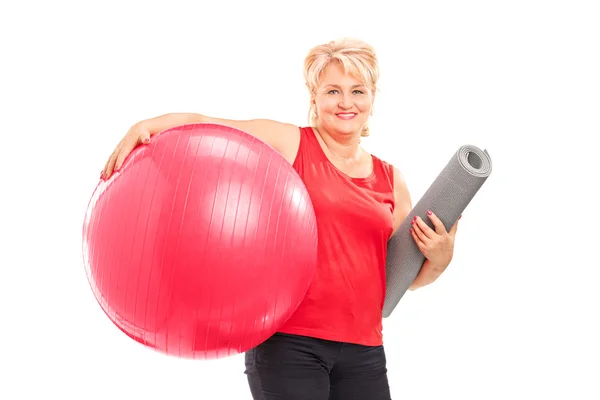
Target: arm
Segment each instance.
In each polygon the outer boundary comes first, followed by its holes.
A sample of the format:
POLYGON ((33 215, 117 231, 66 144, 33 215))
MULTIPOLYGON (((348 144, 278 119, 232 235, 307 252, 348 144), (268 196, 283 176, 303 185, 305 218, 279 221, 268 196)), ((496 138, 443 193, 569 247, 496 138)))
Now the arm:
POLYGON ((412 201, 403 174, 395 167, 393 168, 394 176, 394 188, 395 206, 393 215, 394 221, 394 229, 392 235, 395 233, 408 215, 412 209, 412 201))
POLYGON ((119 170, 127 157, 137 145, 149 143, 152 136, 168 129, 186 124, 205 123, 212 123, 227 126, 241 130, 259 139, 268 144, 281 154, 288 162, 293 163, 299 145, 300 135, 296 126, 267 119, 233 120, 211 117, 195 113, 170 113, 141 121, 133 125, 117 146, 108 160, 102 172, 101 179, 107 179, 115 170, 119 170))
POLYGON ((413 291, 428 285, 434 282, 443 273, 447 266, 437 266, 432 264, 430 260, 426 259, 417 276, 413 282, 409 287, 409 290, 413 291))
MULTIPOLYGON (((395 196, 394 223, 394 234, 411 211, 413 206, 409 192, 404 178, 400 171, 394 167, 394 190, 395 196)), ((452 252, 450 251, 450 258, 445 258, 436 257, 437 264, 426 258, 424 263, 415 279, 408 289, 412 291, 428 285, 434 282, 446 269, 450 262, 452 252)), ((451 245, 453 245, 453 241, 456 228, 454 227, 446 237, 450 238, 451 245)), ((432 214, 431 218, 436 218, 432 214)), ((448 250, 446 250, 445 254, 448 254, 448 250)))
POLYGON ((419 248, 426 258, 417 276, 409 288, 409 290, 414 290, 430 284, 437 280, 450 264, 453 257, 454 245, 458 222, 457 220, 450 230, 446 231, 445 227, 441 220, 430 209, 429 218, 433 224, 435 229, 432 229, 418 216, 414 222, 411 233, 419 248))

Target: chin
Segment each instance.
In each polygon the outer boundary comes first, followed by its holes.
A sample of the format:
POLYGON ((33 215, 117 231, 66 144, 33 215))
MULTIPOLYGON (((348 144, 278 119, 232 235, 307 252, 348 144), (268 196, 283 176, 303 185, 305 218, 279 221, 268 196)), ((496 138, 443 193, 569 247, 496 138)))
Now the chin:
POLYGON ((361 132, 363 125, 359 124, 337 124, 334 126, 334 130, 341 133, 349 135, 359 134, 361 132))
POLYGON ((350 135, 360 133, 365 122, 361 122, 353 120, 342 121, 338 120, 334 120, 329 124, 328 129, 339 132, 341 134, 345 134, 350 135))

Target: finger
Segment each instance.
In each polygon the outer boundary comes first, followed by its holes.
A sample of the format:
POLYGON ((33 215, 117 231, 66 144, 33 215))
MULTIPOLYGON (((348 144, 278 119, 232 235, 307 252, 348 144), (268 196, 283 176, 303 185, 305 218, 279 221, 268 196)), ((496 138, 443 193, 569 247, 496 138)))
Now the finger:
POLYGON ((427 213, 429 218, 434 226, 435 230, 436 233, 442 235, 446 233, 446 229, 443 223, 431 210, 427 210, 427 213))
POLYGON ((149 144, 151 139, 151 133, 143 123, 138 123, 132 127, 130 131, 126 136, 134 136, 137 140, 136 146, 139 144, 149 144))
POLYGON ((422 234, 423 235, 428 239, 432 239, 436 237, 436 232, 429 227, 420 217, 416 217, 416 218, 413 225, 417 226, 422 234))
POLYGON ((139 142, 143 144, 149 144, 150 142, 150 133, 148 130, 142 129, 139 136, 139 142))
POLYGON ((118 155, 115 167, 116 170, 120 170, 124 162, 132 151, 140 144, 149 144, 150 140, 151 134, 147 128, 140 124, 136 126, 135 130, 131 132, 125 137, 123 145, 118 155))
POLYGON ((415 220, 414 218, 412 224, 412 228, 415 232, 415 233, 420 240, 425 243, 428 243, 431 238, 429 237, 424 233, 421 224, 425 224, 423 223, 422 219, 420 225, 419 220, 419 218, 418 217, 415 220))
POLYGON ((116 171, 120 170, 124 162, 128 156, 139 144, 140 140, 138 136, 137 138, 133 138, 129 139, 129 138, 124 142, 119 151, 116 158, 115 165, 115 169, 116 171))
MULTIPOLYGON (((110 156, 105 163, 105 165, 103 167, 101 174, 101 178, 103 179, 107 173, 109 165, 110 160, 110 156)), ((112 157, 112 154, 111 155, 112 157)))
POLYGON ((424 252, 425 247, 426 247, 422 240, 419 238, 415 231, 415 229, 411 228, 410 231, 411 234, 421 252, 424 252))
POLYGON ((107 179, 111 176, 114 170, 114 168, 116 160, 120 147, 118 147, 113 152, 109 158, 106 164, 104 174, 104 178, 107 179))

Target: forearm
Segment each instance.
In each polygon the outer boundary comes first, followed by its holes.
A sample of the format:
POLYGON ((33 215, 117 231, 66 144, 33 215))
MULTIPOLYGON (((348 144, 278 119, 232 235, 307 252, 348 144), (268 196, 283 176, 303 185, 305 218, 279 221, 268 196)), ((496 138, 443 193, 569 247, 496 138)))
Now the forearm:
POLYGON ((430 260, 426 259, 420 271, 415 279, 409 288, 409 290, 415 290, 428 285, 434 282, 443 272, 447 266, 438 266, 431 264, 430 260))
POLYGON ((165 114, 139 122, 145 125, 151 133, 158 133, 174 127, 189 124, 207 122, 207 117, 203 115, 195 113, 168 113, 170 114, 165 114))

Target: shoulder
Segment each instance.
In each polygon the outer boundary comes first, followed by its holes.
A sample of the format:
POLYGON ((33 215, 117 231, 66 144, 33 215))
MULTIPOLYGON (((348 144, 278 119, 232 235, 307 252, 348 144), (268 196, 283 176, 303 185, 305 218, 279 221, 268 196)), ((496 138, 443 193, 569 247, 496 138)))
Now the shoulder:
POLYGON ((305 128, 293 124, 285 123, 277 123, 277 129, 273 129, 270 131, 272 136, 270 142, 277 151, 291 164, 293 164, 297 154, 302 136, 303 136, 305 128))
POLYGON ((395 200, 394 217, 394 233, 411 211, 413 207, 412 205, 412 201, 408 187, 404 176, 400 170, 396 167, 392 166, 394 174, 393 183, 394 181, 394 196, 395 200))
POLYGON ((391 184, 393 189, 396 194, 401 194, 408 191, 407 185, 404 176, 400 170, 395 166, 391 163, 371 154, 371 155, 376 162, 380 164, 382 168, 385 172, 391 184))
POLYGON ((395 190, 406 190, 406 182, 404 176, 400 170, 390 162, 384 160, 373 154, 370 154, 373 159, 378 163, 379 163, 389 176, 395 190))
POLYGON ((400 170, 400 169, 390 164, 390 168, 391 168, 393 174, 394 190, 396 193, 400 193, 407 192, 408 190, 407 184, 404 175, 400 170))
POLYGON ((404 175, 399 168, 395 166, 391 163, 380 159, 375 156, 372 156, 380 163, 390 176, 389 179, 392 185, 392 189, 394 193, 394 209, 393 213, 394 217, 394 231, 397 229, 412 209, 412 201, 406 180, 404 175))
POLYGON ((404 175, 399 168, 387 162, 383 161, 382 162, 390 172, 392 176, 393 190, 395 195, 396 203, 407 203, 411 206, 410 196, 407 183, 404 175))

